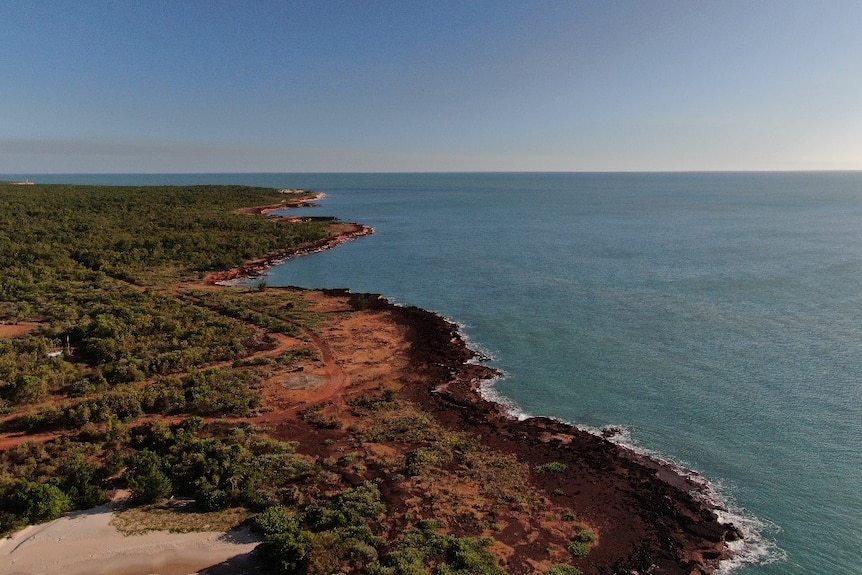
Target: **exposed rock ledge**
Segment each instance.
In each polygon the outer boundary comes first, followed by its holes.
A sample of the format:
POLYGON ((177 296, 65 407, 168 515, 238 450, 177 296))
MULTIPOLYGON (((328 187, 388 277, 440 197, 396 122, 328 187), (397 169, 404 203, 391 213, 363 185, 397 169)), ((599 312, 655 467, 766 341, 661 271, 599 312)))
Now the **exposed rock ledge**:
POLYGON ((534 474, 533 481, 553 496, 554 500, 579 510, 579 516, 600 528, 603 534, 602 543, 590 556, 599 573, 709 574, 716 571, 720 561, 733 556, 727 544, 742 537, 738 529, 719 520, 716 511, 723 509, 719 503, 712 500, 705 481, 695 474, 635 452, 596 435, 549 418, 534 418, 518 421, 509 416, 504 406, 485 400, 480 393, 482 384, 499 374, 493 369, 470 362, 477 355, 466 346, 455 325, 433 313, 413 307, 397 307, 380 297, 375 305, 390 308, 396 320, 408 326, 412 344, 413 364, 423 377, 424 387, 414 387, 409 391, 411 399, 449 427, 475 433, 496 449, 514 454, 532 468, 555 460, 569 466, 566 474, 534 474))

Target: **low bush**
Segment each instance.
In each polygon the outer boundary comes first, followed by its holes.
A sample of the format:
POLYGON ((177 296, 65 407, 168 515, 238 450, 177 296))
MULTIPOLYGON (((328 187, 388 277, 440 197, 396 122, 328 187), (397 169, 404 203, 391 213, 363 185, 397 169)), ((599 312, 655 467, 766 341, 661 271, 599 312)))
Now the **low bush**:
POLYGON ((569 545, 567 549, 574 557, 586 557, 590 552, 597 539, 596 534, 590 529, 585 527, 581 527, 578 534, 575 538, 569 545))
POLYGON ((564 463, 555 461, 536 466, 536 470, 541 473, 565 473, 568 469, 568 465, 564 463))
POLYGON ((576 567, 571 565, 563 564, 554 564, 546 573, 546 575, 582 575, 582 571, 576 567))
POLYGON ((496 558, 487 550, 494 542, 489 538, 476 539, 470 538, 460 538, 438 532, 440 524, 433 521, 425 521, 405 533, 401 540, 390 553, 383 557, 379 566, 371 569, 377 575, 426 575, 432 565, 436 565, 433 571, 436 575, 506 575, 504 571, 498 566, 496 558))

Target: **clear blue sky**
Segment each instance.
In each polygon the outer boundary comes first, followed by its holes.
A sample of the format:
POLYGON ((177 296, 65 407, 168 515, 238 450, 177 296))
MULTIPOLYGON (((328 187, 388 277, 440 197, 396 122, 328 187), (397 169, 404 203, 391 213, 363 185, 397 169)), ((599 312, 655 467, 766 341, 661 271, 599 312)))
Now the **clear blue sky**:
POLYGON ((4 0, 0 6, 0 173, 91 172, 369 171, 464 171, 769 170, 862 169, 862 1, 515 1, 293 1, 4 0))

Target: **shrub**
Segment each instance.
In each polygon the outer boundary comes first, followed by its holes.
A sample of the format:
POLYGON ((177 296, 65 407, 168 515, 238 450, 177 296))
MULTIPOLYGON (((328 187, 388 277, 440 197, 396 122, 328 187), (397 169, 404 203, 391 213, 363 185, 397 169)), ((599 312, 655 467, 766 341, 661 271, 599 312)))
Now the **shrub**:
POLYGON ((25 479, 19 479, 7 485, 0 493, 0 507, 7 515, 4 522, 9 524, 0 525, 0 530, 4 530, 17 527, 24 524, 52 520, 57 518, 72 508, 72 502, 64 492, 54 485, 39 483, 25 479))
POLYGON ((591 529, 582 526, 578 534, 568 547, 568 551, 575 557, 586 557, 597 540, 596 534, 591 529))
POLYGON ((568 465, 564 463, 556 461, 552 461, 538 466, 535 469, 541 473, 565 473, 568 469, 568 465))
POLYGON ((149 450, 136 451, 129 459, 126 478, 134 499, 141 502, 150 503, 158 501, 171 493, 172 485, 170 480, 161 468, 161 460, 157 454, 149 450))
POLYGON ((570 565, 564 564, 554 564, 546 573, 546 575, 582 575, 582 571, 576 567, 570 565))
POLYGON ((283 506, 273 506, 256 515, 252 523, 253 530, 262 535, 267 536, 291 529, 292 525, 296 523, 296 515, 283 506))
POLYGON ((362 440, 372 442, 397 441, 407 443, 418 443, 435 440, 439 437, 439 430, 432 420, 426 415, 422 413, 415 413, 408 411, 401 412, 397 411, 388 411, 379 414, 375 419, 373 425, 362 433, 362 440))
POLYGON ((207 482, 203 482, 201 486, 195 494, 195 502, 201 510, 207 512, 224 510, 230 505, 231 501, 229 494, 225 491, 207 482))
POLYGON ((272 535, 258 547, 258 552, 264 566, 270 573, 281 575, 302 575, 308 571, 309 555, 313 545, 310 532, 298 529, 272 535))
POLYGON ((315 427, 323 429, 339 429, 342 427, 342 423, 336 416, 328 416, 323 413, 324 405, 317 405, 302 411, 300 414, 304 421, 315 427))
POLYGON ((437 532, 440 526, 438 522, 426 521, 407 531, 394 550, 382 560, 382 567, 379 571, 381 575, 423 575, 428 573, 428 565, 437 563, 433 572, 437 575, 505 575, 504 571, 498 566, 496 558, 486 549, 494 543, 490 538, 475 539, 469 538, 459 538, 437 532))
POLYGON ((500 569, 494 556, 486 548, 493 544, 493 540, 489 538, 475 539, 459 538, 453 540, 449 543, 446 555, 448 562, 448 566, 442 566, 438 570, 439 575, 452 574, 474 574, 505 575, 504 571, 500 569))
POLYGON ((356 487, 344 490, 338 496, 331 500, 318 502, 308 508, 305 519, 312 529, 320 531, 339 527, 356 526, 375 520, 385 511, 385 506, 380 500, 381 494, 377 486, 372 483, 366 482, 356 487))
POLYGON ((405 474, 413 476, 419 475, 427 468, 445 463, 451 460, 452 454, 439 446, 433 447, 421 447, 411 451, 407 455, 405 459, 405 474))
POLYGON ((257 549, 262 563, 268 572, 281 575, 299 575, 308 572, 309 556, 313 546, 312 534, 302 529, 295 515, 285 508, 280 506, 270 508, 256 516, 253 522, 253 529, 264 536, 264 542, 257 549))

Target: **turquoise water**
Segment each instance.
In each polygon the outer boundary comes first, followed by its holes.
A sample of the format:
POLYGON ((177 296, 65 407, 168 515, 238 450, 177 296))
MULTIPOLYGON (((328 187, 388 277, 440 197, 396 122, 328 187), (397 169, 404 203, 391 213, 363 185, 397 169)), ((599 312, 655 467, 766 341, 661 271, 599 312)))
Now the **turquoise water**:
POLYGON ((862 568, 862 199, 862 173, 736 174, 234 174, 142 176, 28 176, 31 180, 91 183, 233 183, 310 188, 328 193, 322 207, 307 212, 371 224, 378 232, 332 251, 293 260, 271 271, 269 284, 343 288, 382 293, 397 302, 429 308, 463 324, 465 334, 507 374, 492 390, 520 413, 553 416, 588 427, 623 426, 632 444, 703 473, 755 533, 749 553, 760 562, 738 571, 744 575, 858 574, 862 568))

